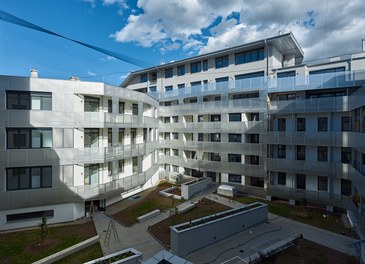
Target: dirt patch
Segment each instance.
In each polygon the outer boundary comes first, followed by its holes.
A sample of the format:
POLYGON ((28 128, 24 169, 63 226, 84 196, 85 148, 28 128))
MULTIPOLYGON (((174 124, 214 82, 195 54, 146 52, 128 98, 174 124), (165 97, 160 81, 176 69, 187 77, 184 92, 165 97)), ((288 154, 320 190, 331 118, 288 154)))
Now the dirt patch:
POLYGON ((300 239, 295 242, 294 246, 293 246, 270 257, 266 259, 259 262, 259 264, 273 264, 278 263, 282 264, 303 263, 303 264, 310 263, 325 263, 348 264, 359 264, 358 260, 354 257, 345 254, 327 247, 314 243, 304 239, 300 239))
POLYGON ((168 193, 176 195, 181 196, 181 189, 180 188, 176 188, 176 189, 169 191, 168 193))
POLYGON ((49 238, 51 239, 46 239, 44 242, 40 243, 30 244, 32 245, 27 246, 25 250, 29 253, 32 254, 37 253, 35 252, 45 251, 50 249, 54 247, 59 244, 59 239, 49 238))
POLYGON ((149 230, 166 248, 170 248, 170 226, 186 222, 203 217, 220 212, 231 209, 231 208, 205 198, 204 197, 201 201, 196 204, 196 207, 189 211, 180 215, 174 215, 150 227, 149 226, 149 230))

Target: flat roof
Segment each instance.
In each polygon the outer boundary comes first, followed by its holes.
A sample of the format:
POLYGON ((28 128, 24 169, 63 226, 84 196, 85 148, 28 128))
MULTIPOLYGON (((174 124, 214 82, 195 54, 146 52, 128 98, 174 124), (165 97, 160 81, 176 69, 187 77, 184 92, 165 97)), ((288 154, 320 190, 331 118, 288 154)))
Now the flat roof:
POLYGON ((278 51, 284 55, 295 55, 296 61, 300 64, 303 60, 304 55, 303 51, 299 45, 293 34, 290 32, 285 34, 284 34, 248 43, 208 53, 168 63, 147 68, 130 73, 124 81, 119 86, 123 87, 128 83, 129 83, 134 76, 150 72, 156 70, 167 68, 184 63, 192 62, 205 59, 214 56, 224 55, 229 53, 258 48, 264 45, 273 45, 278 51))

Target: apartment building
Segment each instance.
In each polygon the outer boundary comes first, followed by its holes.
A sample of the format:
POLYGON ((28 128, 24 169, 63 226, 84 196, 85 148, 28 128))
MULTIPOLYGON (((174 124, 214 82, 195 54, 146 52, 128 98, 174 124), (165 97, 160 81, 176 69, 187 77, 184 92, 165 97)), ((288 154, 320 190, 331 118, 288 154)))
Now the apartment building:
POLYGON ((214 182, 228 183, 248 194, 287 199, 293 204, 303 199, 325 205, 329 211, 335 206, 346 208, 353 206, 350 198, 357 197, 361 200, 365 189, 365 96, 365 53, 334 57, 311 64, 303 64, 304 54, 293 35, 289 33, 270 38, 134 72, 128 76, 121 86, 129 89, 147 93, 159 100, 159 113, 160 169, 170 174, 181 174, 199 177, 204 176, 211 177, 214 182))
POLYGON ((158 179, 158 133, 157 102, 147 95, 101 83, 83 82, 75 78, 71 80, 54 80, 37 78, 37 72, 33 70, 31 78, 4 76, 0 76, 0 178, 1 182, 0 197, 0 230, 38 225, 42 216, 46 216, 49 224, 70 221, 83 217, 93 210, 105 207, 131 194, 153 186, 158 179))

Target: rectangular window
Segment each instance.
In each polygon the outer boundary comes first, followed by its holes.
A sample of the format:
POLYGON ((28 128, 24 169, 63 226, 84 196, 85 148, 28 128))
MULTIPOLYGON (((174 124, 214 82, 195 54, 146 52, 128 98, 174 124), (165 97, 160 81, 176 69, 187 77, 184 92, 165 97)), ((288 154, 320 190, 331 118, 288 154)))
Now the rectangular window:
POLYGON ((194 81, 196 82, 192 82, 190 83, 191 87, 200 86, 201 85, 201 81, 194 81))
POLYGON ((171 85, 167 86, 165 86, 165 90, 166 92, 171 91, 173 90, 173 86, 171 85))
POLYGON ((131 135, 131 145, 135 145, 136 143, 137 132, 136 128, 132 128, 130 129, 131 135))
POLYGON ((229 99, 236 100, 244 99, 257 98, 259 97, 259 92, 252 92, 248 93, 244 93, 232 94, 229 95, 229 99))
POLYGON ((241 154, 228 154, 228 162, 239 163, 241 163, 242 159, 241 158, 241 154))
POLYGON ((172 156, 179 156, 179 150, 177 149, 172 149, 172 156))
POLYGON ((33 110, 52 110, 52 93, 42 92, 32 92, 12 91, 8 91, 6 92, 7 104, 7 109, 12 109, 33 110))
POLYGON ((324 162, 328 161, 328 147, 326 146, 318 146, 318 153, 317 155, 318 161, 326 161, 324 162))
POLYGON ((16 149, 39 148, 52 148, 52 129, 41 128, 37 129, 21 128, 8 128, 7 131, 7 149, 16 149))
POLYGON ((208 60, 203 60, 203 71, 207 71, 208 69, 208 60))
POLYGON ((221 120, 221 115, 211 115, 211 122, 220 122, 221 120))
POLYGON ((124 142, 124 128, 119 128, 118 133, 118 140, 119 146, 123 146, 124 142))
POLYGON ((297 118, 297 131, 305 131, 306 129, 306 119, 304 118, 297 118))
POLYGON ((6 169, 7 191, 18 190, 33 189, 44 188, 48 188, 52 187, 52 166, 44 166, 42 167, 32 167, 10 168, 6 169))
POLYGON ((174 140, 178 140, 179 138, 179 134, 176 132, 172 132, 172 139, 174 140))
POLYGON ((262 187, 264 187, 264 178, 258 177, 251 177, 251 186, 262 187))
POLYGON ((229 113, 229 122, 240 122, 241 120, 241 113, 229 113))
POLYGON ((95 185, 99 183, 99 164, 92 164, 84 166, 84 185, 95 185))
POLYGON ((318 117, 318 132, 327 132, 328 130, 328 121, 327 117, 318 117))
POLYGON ((259 161, 260 162, 259 156, 253 155, 246 155, 245 158, 245 163, 253 165, 259 165, 259 161))
POLYGON ((352 159, 352 153, 351 148, 346 147, 342 147, 341 150, 341 162, 344 163, 348 164, 351 163, 352 159))
POLYGON ((185 84, 184 83, 182 84, 178 84, 177 87, 178 89, 182 89, 185 88, 185 84))
POLYGON ((84 112, 97 112, 99 111, 100 103, 100 99, 95 97, 85 96, 84 99, 84 112))
POLYGON ((191 63, 190 66, 191 70, 191 73, 194 73, 201 72, 201 62, 194 62, 196 63, 191 63))
POLYGON ((152 72, 151 75, 151 81, 155 82, 157 79, 157 72, 152 72))
POLYGON ((172 171, 178 173, 179 171, 179 166, 173 165, 172 166, 172 171))
POLYGON ((133 157, 132 160, 133 173, 139 172, 138 171, 138 157, 133 157))
POLYGON ((112 141, 112 128, 108 128, 108 137, 107 135, 108 139, 108 147, 111 147, 113 142, 112 141))
POLYGON ((241 142, 241 134, 228 134, 229 138, 229 142, 241 142))
POLYGON ((331 68, 327 69, 319 70, 310 71, 309 74, 312 75, 319 74, 332 73, 336 73, 345 71, 345 67, 339 67, 335 68, 331 68))
POLYGON ((235 75, 235 80, 242 80, 249 79, 253 78, 264 77, 264 71, 259 71, 261 72, 246 73, 248 74, 235 75))
POLYGON ((278 120, 278 131, 286 131, 286 119, 284 118, 280 118, 276 119, 278 120))
POLYGON ((228 67, 229 63, 229 56, 228 55, 224 56, 215 58, 215 65, 216 69, 226 67, 228 67))
POLYGON ((144 74, 140 75, 140 82, 142 83, 147 82, 147 74, 144 74))
POLYGON ((172 78, 173 76, 173 68, 167 68, 169 69, 165 69, 165 78, 172 78))
POLYGON ((155 86, 151 86, 149 88, 151 93, 152 92, 156 92, 157 91, 157 87, 155 86))
POLYGON ((235 56, 235 63, 236 65, 241 64, 257 61, 265 59, 264 58, 264 50, 262 47, 261 49, 257 49, 250 51, 240 53, 236 53, 235 56))
POLYGON ((284 185, 285 187, 286 183, 286 173, 282 172, 278 172, 278 185, 284 185))
POLYGON ((34 110, 52 110, 52 94, 50 93, 36 92, 32 92, 30 93, 31 99, 31 109, 34 110))
POLYGON ((298 144, 297 149, 297 160, 305 160, 306 158, 306 147, 304 146, 299 146, 298 144))
POLYGON ((108 100, 108 113, 112 113, 112 100, 108 100))
POLYGON ((124 114, 125 112, 125 103, 124 102, 120 102, 119 100, 119 107, 118 105, 119 109, 119 114, 124 114))
POLYGON ((85 148, 92 147, 97 147, 99 146, 98 142, 99 134, 99 129, 93 129, 89 128, 91 129, 84 129, 84 146, 85 148))
POLYGON ((305 190, 306 188, 306 175, 304 174, 296 174, 296 187, 297 189, 301 189, 305 190))
POLYGON ((241 175, 233 174, 228 174, 228 181, 234 183, 241 183, 242 176, 241 175))
POLYGON ((351 117, 347 116, 343 116, 342 118, 341 116, 341 131, 346 132, 350 132, 351 130, 351 117))
POLYGON ((198 133, 198 141, 203 141, 203 133, 198 133))
POLYGON ((138 115, 138 104, 132 104, 132 114, 134 115, 138 115))
POLYGON ((221 142, 221 134, 219 133, 213 133, 209 134, 211 135, 211 142, 221 142))
POLYGON ((288 72, 283 72, 277 73, 277 78, 284 78, 291 77, 295 77, 296 73, 295 71, 286 71, 288 72))
POLYGON ((278 158, 285 159, 286 157, 286 145, 278 145, 278 158))
POLYGON ((172 123, 178 123, 179 121, 179 116, 172 116, 172 123))
POLYGON ((38 220, 43 218, 44 217, 49 218, 53 218, 54 216, 54 210, 46 210, 44 211, 38 211, 23 213, 6 215, 6 220, 7 222, 20 221, 25 221, 35 219, 33 220, 38 220))
POLYGON ((328 179, 327 177, 319 176, 318 177, 318 191, 327 191, 328 189, 328 179))
POLYGON ((180 76, 185 75, 185 65, 180 65, 182 66, 178 66, 177 69, 177 75, 180 76))
POLYGON ((119 173, 125 172, 124 171, 125 161, 123 158, 122 160, 118 160, 118 169, 119 173))
POLYGON ((219 162, 221 161, 221 153, 210 153, 210 157, 211 159, 209 160, 219 162))
POLYGON ((112 174, 112 162, 108 162, 108 176, 111 176, 112 174))

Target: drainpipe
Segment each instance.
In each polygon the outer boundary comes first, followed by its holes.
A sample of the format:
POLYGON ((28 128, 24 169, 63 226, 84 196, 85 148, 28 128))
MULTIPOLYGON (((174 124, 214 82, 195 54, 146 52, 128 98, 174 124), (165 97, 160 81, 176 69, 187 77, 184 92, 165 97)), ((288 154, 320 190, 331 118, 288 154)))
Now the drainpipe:
POLYGON ((266 75, 269 76, 269 71, 268 73, 269 65, 269 60, 268 62, 269 58, 269 51, 266 39, 265 37, 264 41, 266 48, 267 51, 266 54, 267 52, 266 57, 266 75))

